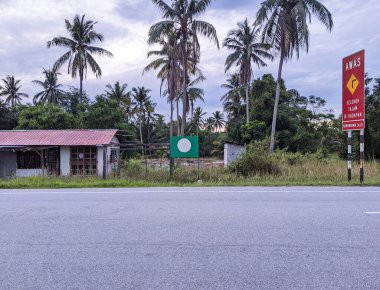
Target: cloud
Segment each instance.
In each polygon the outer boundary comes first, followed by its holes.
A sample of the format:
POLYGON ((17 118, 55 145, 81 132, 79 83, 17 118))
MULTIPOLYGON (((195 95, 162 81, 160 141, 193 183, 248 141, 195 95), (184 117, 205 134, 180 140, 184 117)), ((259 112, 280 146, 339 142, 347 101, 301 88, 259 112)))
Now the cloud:
MULTIPOLYGON (((87 92, 92 96, 103 93, 106 84, 118 81, 128 83, 128 87, 144 86, 152 89, 152 97, 158 104, 158 110, 168 116, 168 107, 165 100, 159 97, 160 82, 155 78, 155 72, 149 72, 142 75, 142 69, 151 61, 145 56, 151 48, 146 44, 149 26, 160 20, 160 12, 150 0, 81 0, 15 0, 9 1, 1 0, 0 5, 0 12, 2 16, 0 30, 0 79, 11 74, 22 80, 23 91, 33 96, 39 88, 30 81, 42 78, 42 68, 50 68, 58 57, 66 51, 56 47, 48 49, 45 45, 47 41, 58 35, 66 35, 64 19, 72 20, 75 14, 85 14, 87 18, 98 22, 94 29, 105 36, 105 41, 98 45, 114 53, 113 59, 96 57, 104 73, 101 79, 97 79, 89 73, 84 85, 87 92)), ((380 46, 380 36, 377 32, 380 22, 378 15, 380 8, 380 1, 370 0, 360 3, 353 0, 342 1, 338 0, 321 1, 332 13, 335 25, 331 34, 313 18, 310 26, 311 38, 309 53, 302 52, 298 61, 295 57, 284 65, 283 74, 287 87, 297 89, 305 96, 313 94, 327 99, 327 105, 339 113, 341 109, 341 58, 361 49, 366 49, 366 69, 371 76, 379 77, 378 72, 380 61, 377 56, 377 51, 380 46)), ((205 104, 199 104, 209 113, 223 108, 219 98, 225 93, 220 86, 228 78, 224 71, 224 61, 229 52, 223 46, 219 51, 209 40, 201 38, 201 67, 207 79, 201 86, 205 91, 205 104)), ((216 26, 220 44, 226 36, 228 31, 235 28, 237 22, 242 21, 247 17, 252 23, 262 0, 220 0, 213 1, 206 13, 200 17, 216 26)), ((259 77, 266 73, 277 75, 278 57, 265 68, 254 70, 254 78, 259 77)), ((66 68, 62 68, 60 81, 65 85, 78 86, 78 80, 72 80, 67 74, 66 68)))

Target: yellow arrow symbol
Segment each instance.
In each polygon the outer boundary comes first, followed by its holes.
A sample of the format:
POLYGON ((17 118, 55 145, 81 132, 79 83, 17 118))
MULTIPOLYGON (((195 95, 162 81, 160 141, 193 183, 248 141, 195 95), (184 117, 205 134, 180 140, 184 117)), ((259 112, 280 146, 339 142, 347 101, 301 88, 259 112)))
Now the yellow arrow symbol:
POLYGON ((359 81, 358 80, 354 74, 352 74, 347 84, 347 87, 349 91, 350 91, 352 95, 354 94, 356 90, 359 85, 359 81))

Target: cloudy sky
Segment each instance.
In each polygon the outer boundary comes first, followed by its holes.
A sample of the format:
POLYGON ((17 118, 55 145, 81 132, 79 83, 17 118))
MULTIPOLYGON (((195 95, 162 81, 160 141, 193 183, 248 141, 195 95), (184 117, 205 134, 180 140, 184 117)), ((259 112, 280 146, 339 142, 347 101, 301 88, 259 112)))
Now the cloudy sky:
MULTIPOLYGON (((42 68, 51 68, 56 59, 64 53, 65 49, 54 47, 49 49, 45 46, 47 41, 58 35, 67 36, 64 25, 64 19, 72 20, 75 14, 86 14, 86 18, 99 22, 94 29, 105 36, 105 41, 100 46, 114 53, 114 58, 97 58, 103 72, 102 79, 97 79, 89 73, 84 85, 87 93, 93 97, 104 92, 105 84, 113 84, 117 81, 128 84, 129 89, 136 86, 144 86, 152 89, 152 97, 158 104, 158 111, 167 116, 168 112, 165 100, 159 98, 159 85, 154 72, 142 74, 142 69, 149 61, 145 55, 151 49, 146 45, 148 29, 154 23, 160 20, 160 13, 151 0, 0 0, 0 79, 11 74, 22 81, 22 91, 32 96, 40 89, 31 80, 42 79, 42 68)), ((380 42, 380 1, 376 0, 320 0, 331 12, 334 18, 334 28, 331 34, 314 19, 311 25, 311 43, 309 53, 302 53, 299 60, 294 59, 285 64, 283 74, 288 88, 296 88, 303 96, 316 95, 325 98, 328 102, 328 107, 333 109, 339 115, 341 108, 341 58, 362 49, 366 49, 366 70, 371 76, 380 77, 380 60, 379 56, 380 42)), ((205 104, 200 104, 208 113, 222 109, 220 98, 224 92, 219 86, 225 82, 224 62, 228 52, 224 47, 219 50, 207 40, 202 40, 201 45, 202 52, 200 66, 207 79, 201 86, 205 91, 205 104)), ((217 29, 219 41, 222 42, 229 30, 234 29, 237 22, 242 21, 247 17, 252 23, 262 0, 214 0, 211 6, 201 18, 213 24, 217 29)), ((255 78, 267 73, 277 74, 278 58, 264 68, 254 71, 255 78)), ((66 86, 79 86, 78 80, 73 80, 66 74, 67 70, 62 68, 60 82, 66 86)))

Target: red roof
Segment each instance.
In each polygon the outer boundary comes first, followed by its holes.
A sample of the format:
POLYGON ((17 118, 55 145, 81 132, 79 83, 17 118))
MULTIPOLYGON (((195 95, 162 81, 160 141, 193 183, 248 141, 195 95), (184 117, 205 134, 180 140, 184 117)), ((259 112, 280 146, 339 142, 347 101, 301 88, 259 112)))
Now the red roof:
POLYGON ((118 131, 115 129, 109 129, 105 130, 30 130, 0 131, 0 146, 93 146, 107 144, 111 143, 112 139, 118 131))

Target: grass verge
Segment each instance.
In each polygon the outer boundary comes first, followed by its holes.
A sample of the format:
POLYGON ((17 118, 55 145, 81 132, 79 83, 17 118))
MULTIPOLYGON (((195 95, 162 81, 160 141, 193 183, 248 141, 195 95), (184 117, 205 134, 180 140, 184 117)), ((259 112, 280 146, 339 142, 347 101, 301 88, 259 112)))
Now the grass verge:
POLYGON ((104 180, 98 178, 58 177, 44 176, 21 178, 13 178, 0 180, 0 188, 4 189, 31 188, 68 188, 135 187, 192 186, 351 186, 355 185, 374 186, 380 186, 380 162, 368 162, 365 166, 365 182, 360 185, 359 178, 359 165, 354 163, 352 182, 347 182, 347 165, 345 161, 331 158, 327 159, 301 158, 296 159, 278 158, 276 162, 281 171, 275 174, 258 174, 245 177, 222 168, 201 168, 200 173, 200 178, 203 182, 198 182, 196 167, 178 167, 174 175, 171 179, 167 168, 163 169, 147 169, 137 161, 132 161, 124 165, 119 178, 112 178, 104 180))

